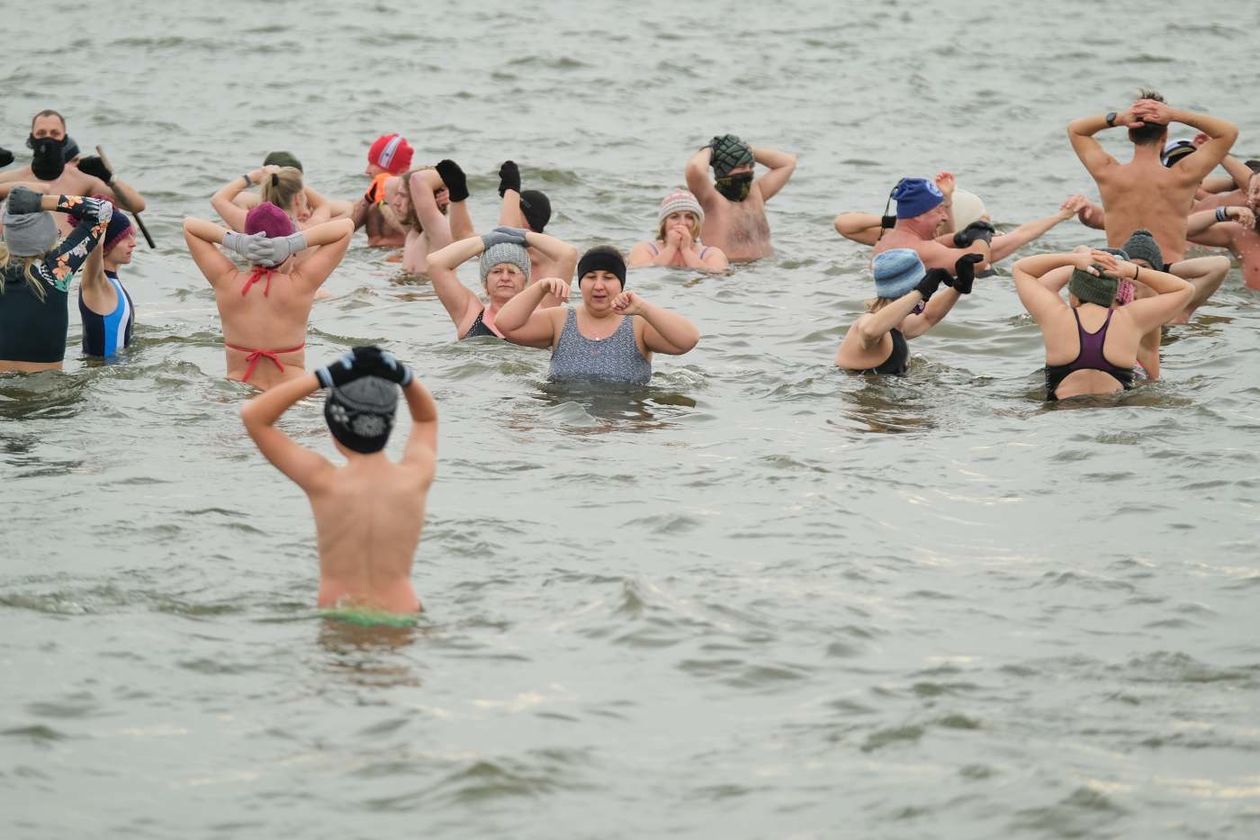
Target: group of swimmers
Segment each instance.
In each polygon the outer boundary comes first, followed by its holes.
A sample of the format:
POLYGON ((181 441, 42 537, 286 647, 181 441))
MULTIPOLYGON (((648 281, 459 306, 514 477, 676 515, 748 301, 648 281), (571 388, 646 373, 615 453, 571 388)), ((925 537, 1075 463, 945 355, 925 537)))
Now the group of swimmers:
MULTIPOLYGON (((437 411, 431 395, 404 364, 377 347, 360 347, 313 373, 305 370, 305 335, 314 302, 360 227, 371 245, 399 250, 404 271, 428 276, 460 339, 488 337, 551 350, 551 379, 646 384, 653 353, 684 355, 700 340, 694 322, 627 289, 627 269, 655 265, 716 272, 772 253, 765 205, 794 174, 796 157, 722 134, 697 150, 684 165, 685 187, 670 192, 660 204, 656 236, 623 254, 609 245, 579 250, 543 231, 552 216, 549 196, 523 187, 519 166, 508 160, 499 168, 500 226, 478 236, 470 217, 465 173, 453 160, 413 167, 414 150, 401 134, 380 136, 368 149, 369 189, 355 201, 332 200, 307 185, 300 161, 281 151, 217 189, 210 201, 225 225, 189 217, 182 226, 189 251, 214 292, 223 327, 227 375, 264 391, 241 409, 246 428, 266 458, 307 492, 315 514, 321 560, 320 606, 352 603, 400 613, 419 608, 408 576, 435 464, 437 411), (347 465, 340 468, 284 435, 274 424, 292 404, 321 388, 327 389, 324 418, 347 465), (383 456, 401 392, 413 421, 403 460, 395 465, 383 456), (485 299, 458 282, 457 267, 476 259, 485 299), (567 306, 575 275, 581 299, 567 306)), ((1104 228, 1110 247, 1025 257, 1012 266, 1016 291, 1045 337, 1047 399, 1111 393, 1132 387, 1137 366, 1158 379, 1161 327, 1188 318, 1219 286, 1231 264, 1225 255, 1186 259, 1187 239, 1226 247, 1242 260, 1247 285, 1260 289, 1260 182, 1255 161, 1241 163, 1228 154, 1238 132, 1227 120, 1171 108, 1154 92, 1144 91, 1128 110, 1075 120, 1067 129, 1073 148, 1099 185, 1102 207, 1073 195, 1051 216, 998 234, 977 196, 958 188, 952 174, 901 179, 888 197, 896 214, 843 213, 834 222, 840 235, 873 246, 874 297, 838 346, 835 364, 853 372, 904 374, 909 368, 908 341, 936 325, 995 263, 1074 215, 1087 225, 1104 228), (1124 165, 1104 152, 1092 135, 1127 126, 1135 155, 1124 165), (1199 130, 1193 141, 1167 141, 1168 126, 1175 121, 1199 130), (1223 163, 1227 178, 1207 177, 1223 163)), ((84 354, 109 358, 130 343, 135 312, 117 271, 131 260, 137 232, 126 212, 142 213, 145 200, 99 157, 81 157, 59 113, 42 110, 31 123, 32 165, 0 176, 0 197, 7 196, 0 247, 0 372, 58 369, 65 358, 69 280, 79 271, 84 354)))

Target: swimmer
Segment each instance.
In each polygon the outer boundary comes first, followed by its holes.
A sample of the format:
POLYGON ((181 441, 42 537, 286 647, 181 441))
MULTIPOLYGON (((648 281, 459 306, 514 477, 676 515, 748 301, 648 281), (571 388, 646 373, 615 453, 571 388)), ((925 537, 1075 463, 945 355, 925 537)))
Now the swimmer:
POLYGON ((435 475, 438 416, 433 398, 408 367, 375 347, 357 347, 332 364, 289 380, 246 402, 240 412, 246 430, 265 458, 307 493, 315 521, 320 561, 319 607, 375 610, 403 614, 423 609, 410 581, 413 560, 423 529, 427 496, 435 475), (295 442, 275 425, 285 410, 321 388, 328 388, 323 412, 336 449, 346 458, 345 466, 337 466, 319 454, 295 442), (412 422, 402 459, 395 465, 383 451, 392 430, 400 386, 407 403, 412 422))
POLYGON ((75 272, 80 269, 104 236, 114 209, 108 201, 76 196, 50 195, 15 186, 11 191, 3 213, 4 238, 0 243, 0 371, 32 372, 63 369, 68 329, 68 288, 75 272), (77 215, 78 221, 70 234, 59 242, 57 225, 48 211, 77 215))
MULTIPOLYGON (((455 326, 458 339, 489 336, 504 337, 496 322, 501 307, 526 288, 532 275, 532 263, 527 248, 535 249, 550 263, 576 262, 576 248, 548 235, 516 228, 499 227, 487 235, 470 237, 447 246, 429 257, 430 274, 434 288, 455 326), (457 266, 479 255, 479 272, 489 303, 484 303, 472 292, 460 283, 456 275, 457 266)), ((559 306, 564 299, 549 298, 544 305, 559 306)))
POLYGON ((350 215, 356 230, 366 226, 369 247, 402 248, 406 239, 406 230, 382 211, 386 202, 385 184, 390 178, 399 176, 410 168, 414 150, 401 134, 388 134, 379 136, 370 146, 367 156, 368 163, 364 174, 372 178, 372 182, 362 198, 354 204, 350 215))
MULTIPOLYGON (((130 185, 115 177, 98 156, 77 158, 77 145, 70 149, 71 155, 67 157, 67 147, 72 141, 67 137, 65 119, 56 111, 48 109, 38 112, 33 119, 27 144, 32 150, 32 164, 0 175, 0 199, 17 183, 38 192, 53 195, 69 195, 88 196, 100 194, 115 197, 131 211, 140 213, 147 207, 143 197, 130 185)), ((59 229, 64 235, 71 227, 69 220, 58 220, 59 229)))
POLYGON ((1260 228, 1257 221, 1260 216, 1260 173, 1248 171, 1244 206, 1221 206, 1192 214, 1188 220, 1187 234, 1191 241, 1199 244, 1227 248, 1241 263, 1244 282, 1247 288, 1260 291, 1260 228))
POLYGON ((941 268, 927 269, 914 249, 900 248, 881 252, 872 262, 875 283, 876 297, 866 303, 866 311, 848 329, 836 353, 835 365, 850 372, 902 375, 908 373, 910 356, 907 341, 925 333, 941 321, 963 295, 971 293, 975 276, 975 268, 984 258, 979 254, 963 254, 956 262, 953 274, 941 268), (942 283, 948 288, 937 293, 942 283))
MULTIPOLYGON (((308 216, 293 212, 295 219, 306 225, 316 224, 332 219, 350 217, 353 210, 353 202, 331 199, 304 183, 302 190, 308 216)), ((285 151, 276 151, 268 154, 264 159, 262 168, 272 167, 296 169, 302 179, 306 177, 302 164, 292 153, 285 151)), ((231 200, 235 205, 247 211, 266 200, 270 200, 287 210, 285 203, 262 197, 259 193, 248 191, 241 191, 231 200)))
POLYGON ((305 342, 308 320, 316 293, 344 256, 353 233, 353 223, 348 219, 332 220, 296 233, 292 219, 274 204, 264 203, 248 212, 244 234, 230 231, 206 220, 185 218, 183 229, 190 253, 213 289, 222 324, 228 377, 265 390, 304 374, 305 342), (221 244, 250 263, 250 271, 246 274, 214 246, 221 244), (290 257, 312 247, 322 246, 314 256, 297 265, 290 257))
MULTIPOLYGON (((1169 107, 1158 92, 1143 89, 1136 101, 1125 111, 1080 118, 1070 123, 1067 129, 1072 148, 1097 184, 1102 200, 1103 218, 1108 244, 1118 248, 1137 229, 1150 230, 1166 261, 1160 270, 1170 270, 1185 258, 1187 221, 1200 183, 1223 160, 1238 136, 1237 127, 1229 121, 1208 115, 1169 107), (1185 123, 1208 136, 1197 149, 1165 167, 1162 156, 1170 123, 1185 123), (1135 149, 1131 160, 1123 165, 1105 151, 1094 137, 1100 130, 1123 125, 1135 149)), ((1190 280, 1197 291, 1183 312, 1175 319, 1185 321, 1212 293, 1224 277, 1219 261, 1174 272, 1190 280)))
POLYGON ((453 160, 441 160, 436 167, 423 165, 385 183, 387 208, 392 217, 406 232, 402 263, 404 271, 420 277, 429 273, 429 256, 457 239, 473 237, 474 230, 467 204, 468 193, 465 172, 453 160))
POLYGON ((546 278, 527 288, 502 307, 497 318, 497 327, 510 342, 534 347, 553 348, 548 379, 561 382, 584 381, 645 385, 650 381, 652 352, 680 356, 694 348, 700 337, 698 328, 684 316, 652 304, 635 293, 625 290, 626 266, 620 252, 609 246, 597 246, 584 253, 577 266, 582 301, 576 308, 558 307, 536 310, 548 294, 563 300, 569 295, 569 283, 559 278, 546 278))
POLYGON ((266 201, 276 205, 292 219, 299 230, 326 220, 328 215, 326 209, 317 220, 309 203, 303 180, 302 172, 299 168, 270 164, 231 179, 211 197, 211 205, 228 227, 237 232, 244 232, 246 216, 251 209, 266 201), (259 193, 254 195, 244 192, 254 186, 259 186, 259 193), (243 197, 252 205, 247 208, 236 202, 243 197))
POLYGON ((112 358, 131 344, 134 324, 134 309, 131 297, 119 278, 118 272, 120 267, 131 263, 136 243, 136 231, 127 215, 122 211, 114 210, 107 227, 101 246, 93 250, 83 268, 79 290, 78 303, 82 326, 82 351, 86 356, 112 358))
POLYGON ((1076 396, 1110 394, 1132 388, 1140 341, 1151 329, 1157 329, 1184 306, 1193 293, 1193 285, 1171 274, 1155 269, 1146 269, 1102 250, 1025 256, 1012 266, 1015 285, 1020 300, 1040 327, 1045 345, 1046 399, 1051 401, 1076 396), (1068 304, 1038 280, 1049 271, 1071 266, 1068 304), (1156 294, 1116 308, 1116 298, 1120 280, 1147 285, 1156 294))
MULTIPOLYGON (((542 234, 552 215, 552 208, 548 195, 538 190, 522 190, 519 168, 515 162, 508 160, 501 165, 499 191, 501 197, 500 226, 525 229, 542 234)), ((557 277, 571 282, 576 268, 578 255, 575 247, 560 261, 552 260, 532 246, 529 248, 531 264, 531 277, 557 277)))
POLYGON ((951 271, 963 254, 979 254, 983 258, 976 270, 986 268, 990 257, 990 243, 995 231, 992 225, 982 220, 974 221, 961 231, 936 236, 936 230, 951 217, 951 209, 944 192, 936 183, 922 178, 902 178, 890 193, 889 200, 897 203, 895 218, 887 217, 885 233, 874 246, 876 255, 888 250, 906 248, 916 251, 925 268, 936 268, 951 271))
POLYGON ((685 180, 690 191, 698 198, 705 213, 702 229, 704 241, 721 249, 730 262, 741 262, 764 258, 774 252, 764 205, 785 186, 795 170, 797 156, 768 148, 752 147, 734 135, 716 136, 688 160, 685 169, 685 180), (768 171, 754 180, 754 163, 768 167, 768 171), (707 176, 710 167, 713 172, 713 181, 707 176))
POLYGON ((658 227, 656 241, 639 242, 631 250, 626 261, 629 267, 662 266, 685 268, 709 272, 720 272, 729 269, 729 262, 721 249, 701 244, 700 236, 704 213, 696 197, 685 189, 680 188, 668 194, 662 201, 658 213, 658 227))

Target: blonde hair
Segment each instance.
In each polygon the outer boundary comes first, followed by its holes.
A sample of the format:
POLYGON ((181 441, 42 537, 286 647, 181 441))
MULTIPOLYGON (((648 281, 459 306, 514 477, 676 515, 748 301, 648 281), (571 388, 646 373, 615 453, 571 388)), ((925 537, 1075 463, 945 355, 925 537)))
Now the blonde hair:
POLYGON ((0 295, 5 292, 5 273, 9 266, 15 263, 21 263, 23 267, 22 275, 33 293, 42 303, 46 298, 46 292, 43 284, 35 274, 34 267, 41 258, 40 256, 34 256, 18 257, 11 255, 7 246, 4 242, 0 240, 0 295))
MULTIPOLYGON (((701 224, 699 217, 693 211, 684 209, 673 212, 684 212, 692 215, 693 221, 690 227, 690 232, 694 243, 700 240, 701 224)), ((661 220, 658 226, 657 239, 663 242, 665 241, 665 231, 668 217, 661 220)))
POLYGON ((871 314, 877 312, 895 300, 891 298, 877 298, 865 300, 866 313, 871 314))
POLYGON ((294 201, 304 188, 301 171, 292 167, 282 167, 263 180, 260 190, 260 197, 263 202, 270 202, 287 211, 292 209, 294 201))

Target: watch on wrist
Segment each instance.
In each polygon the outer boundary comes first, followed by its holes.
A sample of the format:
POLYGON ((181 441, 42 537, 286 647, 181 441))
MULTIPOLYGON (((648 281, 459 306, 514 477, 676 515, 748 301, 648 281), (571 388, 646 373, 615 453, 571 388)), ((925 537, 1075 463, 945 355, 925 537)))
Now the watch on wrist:
POLYGON ((1112 111, 1106 114, 1105 120, 1108 127, 1114 127, 1119 113, 1112 111))

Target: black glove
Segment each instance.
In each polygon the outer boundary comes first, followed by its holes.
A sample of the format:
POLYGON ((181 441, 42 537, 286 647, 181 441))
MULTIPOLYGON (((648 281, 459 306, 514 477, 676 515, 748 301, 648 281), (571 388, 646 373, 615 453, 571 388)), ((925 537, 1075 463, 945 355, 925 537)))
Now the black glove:
POLYGON ((942 283, 950 277, 949 272, 943 269, 934 268, 927 271, 924 277, 915 288, 922 296, 924 301, 927 301, 937 290, 942 283))
POLYGON ((955 264, 955 276, 942 282, 951 287, 961 294, 970 294, 973 286, 976 265, 983 261, 983 256, 979 254, 966 254, 958 259, 955 264))
POLYGON ((516 164, 513 161, 509 160, 503 163, 499 171, 500 180, 499 193, 501 197, 510 189, 519 193, 521 188, 520 172, 516 164))
POLYGON ((983 220, 978 220, 969 224, 961 231, 954 234, 953 240, 955 247, 964 248, 970 247, 977 240, 983 239, 986 243, 990 243, 996 231, 993 225, 983 220))
POLYGON ((14 161, 14 155, 8 150, 0 146, 0 167, 6 167, 14 161))
POLYGON ((387 351, 381 351, 377 346, 355 347, 352 352, 354 359, 354 367, 365 375, 377 376, 405 387, 412 381, 413 373, 409 367, 399 362, 393 354, 387 351))
POLYGON ((436 165, 436 170, 447 188, 451 202, 458 202, 466 200, 470 195, 466 184, 466 175, 456 162, 445 158, 436 165))
POLYGON ((78 165, 80 171, 91 176, 96 177, 108 184, 112 183, 113 173, 104 163, 100 157, 96 156, 87 156, 80 158, 78 165))

